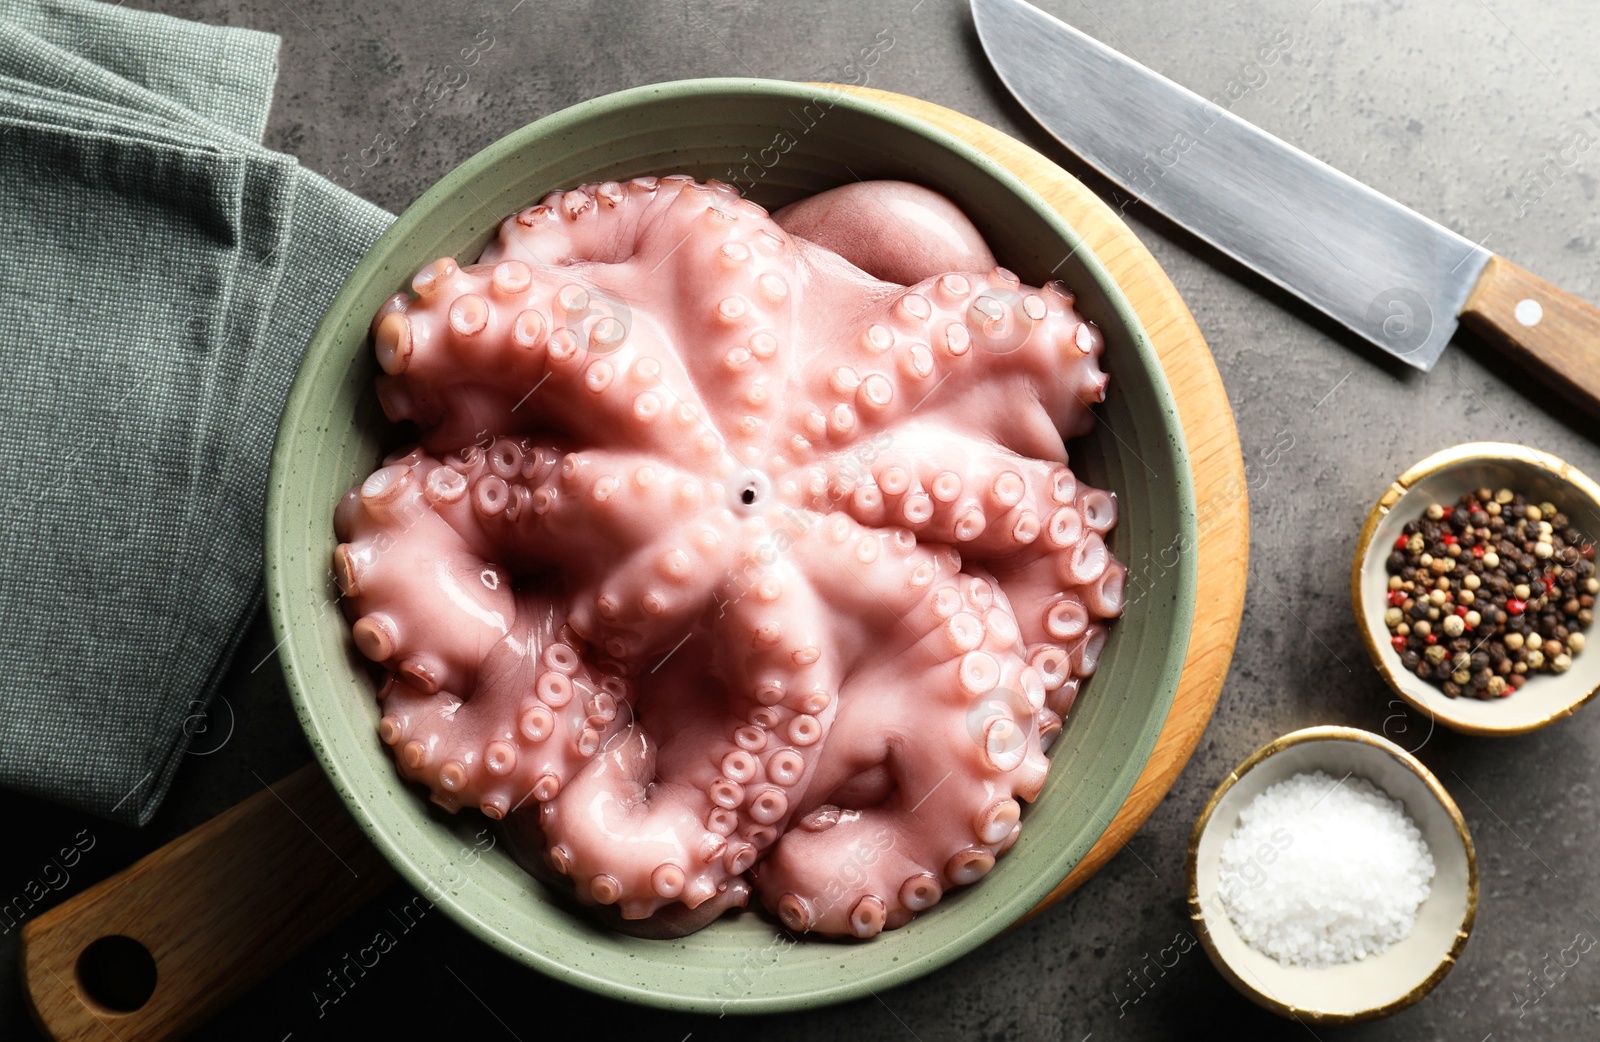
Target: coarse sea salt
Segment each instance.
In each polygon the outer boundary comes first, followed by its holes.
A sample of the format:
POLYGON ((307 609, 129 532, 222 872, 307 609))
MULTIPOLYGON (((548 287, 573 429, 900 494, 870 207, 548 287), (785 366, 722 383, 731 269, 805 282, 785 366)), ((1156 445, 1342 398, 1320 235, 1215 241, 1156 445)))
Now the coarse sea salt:
POLYGON ((1419 907, 1428 896, 1435 869, 1429 847, 1401 803, 1369 782, 1351 774, 1340 781, 1320 771, 1296 774, 1263 790, 1240 813, 1236 827, 1221 849, 1219 864, 1219 896, 1237 932, 1252 947, 1285 965, 1319 967, 1357 961, 1385 950, 1411 933, 1419 907))

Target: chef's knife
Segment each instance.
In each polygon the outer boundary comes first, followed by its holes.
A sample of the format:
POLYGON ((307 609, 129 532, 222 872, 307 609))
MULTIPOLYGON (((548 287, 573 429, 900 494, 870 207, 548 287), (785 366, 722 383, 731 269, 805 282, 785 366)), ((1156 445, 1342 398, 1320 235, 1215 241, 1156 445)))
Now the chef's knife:
POLYGON ((1600 410, 1600 310, 1308 155, 1021 0, 972 0, 974 19, 983 47, 1006 87, 1054 137, 1128 192, 1227 254, 1323 311, 1389 353, 1424 371, 1431 369, 1462 320, 1587 409, 1600 410))

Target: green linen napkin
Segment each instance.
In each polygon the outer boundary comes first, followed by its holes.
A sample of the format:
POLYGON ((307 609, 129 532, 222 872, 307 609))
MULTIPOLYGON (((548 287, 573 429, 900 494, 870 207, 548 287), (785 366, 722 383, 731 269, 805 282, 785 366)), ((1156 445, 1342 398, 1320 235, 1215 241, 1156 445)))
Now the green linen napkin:
POLYGON ((188 743, 184 725, 208 701, 259 598, 264 488, 276 420, 309 334, 346 274, 393 218, 260 144, 276 77, 277 37, 260 32, 212 27, 86 0, 0 0, 0 504, 0 784, 130 823, 144 823, 155 812, 188 743))

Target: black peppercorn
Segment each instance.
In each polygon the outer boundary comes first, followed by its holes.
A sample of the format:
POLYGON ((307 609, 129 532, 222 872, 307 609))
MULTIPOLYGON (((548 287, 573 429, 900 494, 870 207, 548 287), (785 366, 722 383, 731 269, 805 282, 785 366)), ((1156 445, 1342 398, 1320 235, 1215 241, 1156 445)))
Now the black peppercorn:
POLYGON ((1432 504, 1420 518, 1406 522, 1386 557, 1386 570, 1397 588, 1384 591, 1392 642, 1406 671, 1439 684, 1447 696, 1506 697, 1539 672, 1568 668, 1585 643, 1577 637, 1592 623, 1596 597, 1588 585, 1593 582, 1595 545, 1584 541, 1567 516, 1506 489, 1469 492, 1454 505, 1432 504), (1530 654, 1542 641, 1556 650, 1530 654))

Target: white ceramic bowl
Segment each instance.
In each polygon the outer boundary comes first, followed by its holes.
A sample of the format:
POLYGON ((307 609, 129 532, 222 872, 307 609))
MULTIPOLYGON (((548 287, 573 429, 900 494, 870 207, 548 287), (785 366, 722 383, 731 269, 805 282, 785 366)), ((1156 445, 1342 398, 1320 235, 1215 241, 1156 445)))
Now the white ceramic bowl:
POLYGON ((1212 963, 1236 989, 1262 1007, 1307 1024, 1335 1024, 1386 1017, 1419 1001, 1448 973, 1467 940, 1477 911, 1478 881, 1475 855, 1466 824, 1456 804, 1431 772, 1405 750, 1370 732, 1338 726, 1318 726, 1290 733, 1258 749, 1221 783, 1199 817, 1190 842, 1187 865, 1189 911, 1212 963), (1385 951, 1353 963, 1321 968, 1286 966, 1249 946, 1239 935, 1225 910, 1219 885, 1219 860, 1223 845, 1236 828, 1240 811, 1272 784, 1319 769, 1335 779, 1362 777, 1402 802, 1430 848, 1436 872, 1411 934, 1385 951))
POLYGON ((1600 537, 1600 486, 1559 458, 1521 445, 1498 443, 1467 443, 1436 453, 1410 468, 1385 491, 1365 522, 1354 556, 1351 581, 1353 609, 1370 658, 1391 688, 1413 707, 1452 729, 1478 735, 1508 735, 1529 732, 1573 713, 1600 690, 1600 647, 1574 656, 1572 667, 1563 674, 1541 673, 1508 697, 1485 700, 1466 697, 1448 698, 1439 687, 1404 670, 1384 622, 1388 576, 1385 562, 1405 524, 1418 518, 1431 503, 1453 505, 1475 488, 1510 488, 1535 502, 1548 500, 1568 515, 1574 526, 1590 538, 1600 537))

